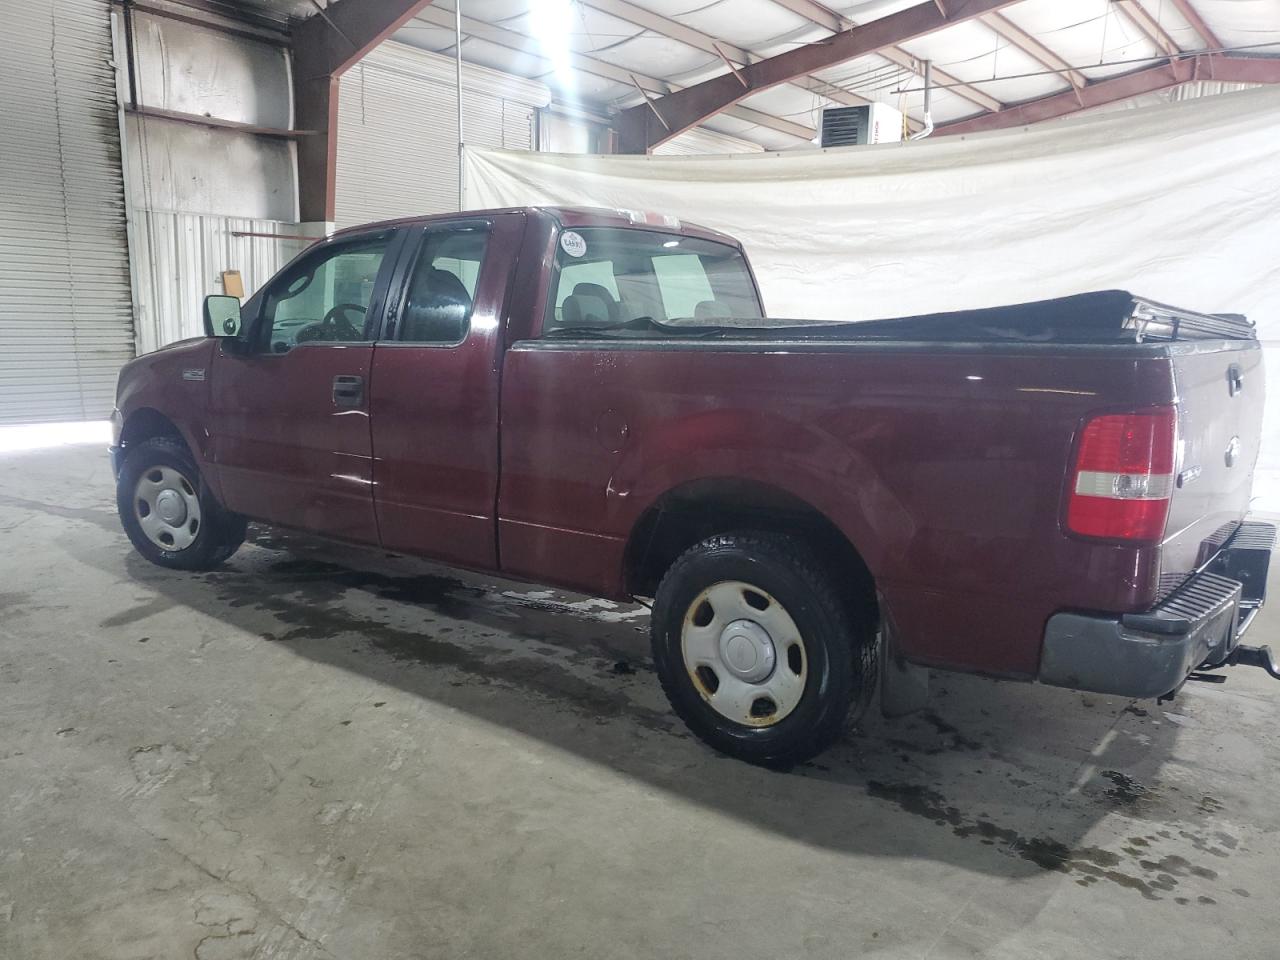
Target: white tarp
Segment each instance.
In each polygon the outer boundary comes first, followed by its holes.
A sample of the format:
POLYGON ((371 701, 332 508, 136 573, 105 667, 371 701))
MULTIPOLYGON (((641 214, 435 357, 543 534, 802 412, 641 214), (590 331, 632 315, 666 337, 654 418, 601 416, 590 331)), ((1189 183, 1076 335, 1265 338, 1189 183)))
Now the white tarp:
MULTIPOLYGON (((857 320, 1010 303, 1114 287, 1197 311, 1245 313, 1255 320, 1267 350, 1270 387, 1257 493, 1280 477, 1280 89, 1257 89, 1187 102, 1066 120, 1027 129, 877 146, 733 156, 660 157, 594 156, 467 150, 465 171, 467 208, 537 204, 590 205, 659 211, 724 231, 743 240, 755 268, 771 316, 857 320)), ((1270 491, 1265 508, 1280 509, 1270 491)))

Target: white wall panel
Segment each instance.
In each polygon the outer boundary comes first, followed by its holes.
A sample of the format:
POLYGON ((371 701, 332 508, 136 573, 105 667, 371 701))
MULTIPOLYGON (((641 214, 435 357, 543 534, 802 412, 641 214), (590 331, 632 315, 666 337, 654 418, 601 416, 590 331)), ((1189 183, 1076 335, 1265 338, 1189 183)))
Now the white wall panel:
MULTIPOLYGON (((337 152, 336 220, 339 227, 387 218, 458 210, 458 151, 454 65, 450 59, 392 42, 385 43, 341 79, 337 152)), ((550 91, 543 85, 468 64, 463 75, 464 138, 468 145, 530 150, 536 148, 536 110, 550 102, 550 91)))
POLYGON ((280 240, 254 236, 235 236, 236 233, 295 233, 298 225, 215 216, 137 210, 134 214, 151 245, 135 258, 136 280, 139 287, 138 350, 142 354, 172 342, 203 335, 201 307, 205 295, 222 292, 221 271, 239 270, 246 293, 251 294, 306 245, 308 241, 280 240))

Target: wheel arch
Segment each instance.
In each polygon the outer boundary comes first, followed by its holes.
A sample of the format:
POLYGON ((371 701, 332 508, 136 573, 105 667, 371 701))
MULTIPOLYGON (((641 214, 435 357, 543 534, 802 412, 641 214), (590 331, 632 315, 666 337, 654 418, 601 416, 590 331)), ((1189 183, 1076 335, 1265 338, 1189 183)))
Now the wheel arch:
POLYGON ((774 484, 743 477, 721 476, 688 481, 667 490, 644 510, 632 528, 623 553, 623 585, 628 594, 652 597, 663 574, 684 551, 710 536, 748 529, 787 534, 801 538, 851 591, 850 595, 874 605, 876 601, 875 580, 862 554, 848 536, 825 513, 803 498, 774 484))
POLYGON ((190 450, 191 444, 175 422, 152 407, 141 407, 132 411, 125 417, 120 434, 120 444, 126 448, 152 438, 163 436, 172 437, 183 441, 190 450))

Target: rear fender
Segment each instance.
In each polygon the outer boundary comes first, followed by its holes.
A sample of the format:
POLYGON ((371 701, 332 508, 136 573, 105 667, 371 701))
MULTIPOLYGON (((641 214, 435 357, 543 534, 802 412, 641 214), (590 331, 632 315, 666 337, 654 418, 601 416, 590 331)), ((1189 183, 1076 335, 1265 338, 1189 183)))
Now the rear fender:
POLYGON ((624 449, 607 489, 609 528, 628 537, 638 521, 669 492, 694 481, 732 478, 752 481, 779 489, 804 502, 828 518, 855 547, 874 576, 880 565, 885 545, 908 541, 913 524, 905 505, 851 444, 814 424, 795 421, 783 415, 722 409, 698 412, 645 432, 624 449))

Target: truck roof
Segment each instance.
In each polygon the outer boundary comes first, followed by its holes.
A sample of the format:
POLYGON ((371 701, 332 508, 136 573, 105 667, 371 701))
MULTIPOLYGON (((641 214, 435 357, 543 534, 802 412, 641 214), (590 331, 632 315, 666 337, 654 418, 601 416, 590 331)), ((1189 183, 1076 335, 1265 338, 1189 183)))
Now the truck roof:
POLYGON ((372 229, 403 226, 464 218, 520 213, 542 213, 551 217, 564 227, 635 227, 706 239, 740 248, 742 244, 734 237, 699 225, 686 222, 672 215, 646 211, 604 207, 535 205, 521 207, 495 208, 399 218, 346 227, 336 231, 332 236, 340 236, 372 229))

